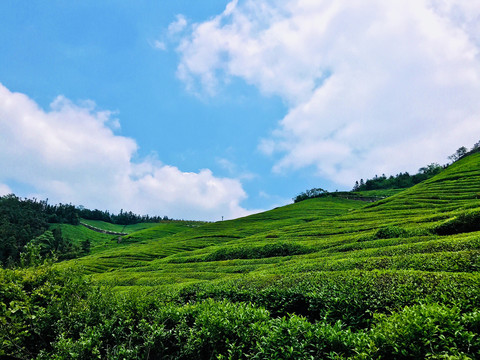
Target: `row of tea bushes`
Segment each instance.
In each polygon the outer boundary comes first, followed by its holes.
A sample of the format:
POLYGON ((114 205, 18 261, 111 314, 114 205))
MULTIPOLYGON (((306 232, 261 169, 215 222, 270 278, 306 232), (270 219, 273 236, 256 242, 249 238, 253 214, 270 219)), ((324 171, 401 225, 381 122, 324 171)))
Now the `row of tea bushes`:
MULTIPOLYGON (((0 356, 6 358, 37 359, 284 359, 418 359, 422 358, 441 359, 472 359, 480 357, 480 313, 476 305, 463 302, 463 307, 432 302, 421 302, 415 305, 404 306, 388 314, 374 313, 369 328, 353 330, 347 323, 327 317, 313 323, 303 316, 291 314, 279 316, 255 303, 208 299, 186 304, 176 304, 160 296, 123 297, 108 290, 95 287, 73 273, 63 273, 42 267, 28 270, 1 270, 0 275, 0 356)), ((437 279, 439 286, 445 288, 442 279, 437 279)), ((317 295, 322 286, 316 285, 317 295)), ((316 284, 310 284, 313 292, 316 284)), ((277 299, 285 294, 279 293, 277 299)))

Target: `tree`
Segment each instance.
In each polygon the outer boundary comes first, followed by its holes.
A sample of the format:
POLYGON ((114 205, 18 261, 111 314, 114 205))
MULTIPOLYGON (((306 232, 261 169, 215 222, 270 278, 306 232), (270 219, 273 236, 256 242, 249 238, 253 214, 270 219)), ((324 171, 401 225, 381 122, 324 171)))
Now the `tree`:
POLYGON ((80 250, 78 245, 74 245, 70 239, 63 237, 62 233, 61 228, 54 228, 54 229, 46 231, 41 235, 33 239, 29 244, 31 244, 39 246, 40 255, 44 258, 64 259, 73 257, 78 256, 79 250, 80 250))
POLYGON ((356 181, 354 186, 352 190, 354 191, 358 191, 359 187, 359 183, 360 182, 356 181))
POLYGON ((40 265, 42 262, 41 249, 41 245, 33 242, 31 241, 24 247, 22 252, 20 255, 20 263, 22 267, 28 267, 40 265))
POLYGON ((23 252, 25 246, 31 239, 42 234, 48 228, 47 220, 47 216, 44 211, 45 203, 27 199, 23 200, 12 194, 0 197, 0 261, 3 265, 10 264, 18 264, 20 260, 20 253, 23 252))
POLYGON ((437 163, 432 163, 424 167, 420 168, 418 171, 419 173, 427 175, 435 175, 442 171, 442 166, 441 166, 437 163))
POLYGON ((39 253, 43 258, 48 257, 52 255, 57 252, 59 247, 58 238, 55 237, 52 231, 45 231, 42 235, 38 236, 32 240, 29 244, 31 246, 39 246, 39 253))
POLYGON ((473 146, 471 150, 471 152, 477 152, 480 148, 480 141, 476 142, 473 146))
POLYGON ((453 154, 448 157, 452 162, 453 163, 459 160, 466 155, 468 151, 466 147, 462 146, 453 154))

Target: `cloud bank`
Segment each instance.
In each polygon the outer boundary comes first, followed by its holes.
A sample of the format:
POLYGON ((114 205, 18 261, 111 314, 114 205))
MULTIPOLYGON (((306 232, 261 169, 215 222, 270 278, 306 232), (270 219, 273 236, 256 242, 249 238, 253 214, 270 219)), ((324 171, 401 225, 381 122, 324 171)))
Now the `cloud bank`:
POLYGON ((111 130, 120 126, 110 111, 96 111, 94 103, 88 102, 78 105, 61 96, 54 100, 47 112, 42 109, 26 95, 12 92, 0 83, 0 169, 0 196, 9 193, 19 184, 34 190, 28 194, 16 194, 23 196, 36 196, 41 199, 49 198, 51 203, 63 202, 117 212, 123 209, 138 213, 188 219, 213 220, 243 216, 249 213, 239 205, 246 195, 240 182, 236 179, 215 177, 208 168, 195 173, 180 171, 177 167, 165 165, 154 159, 134 160, 138 146, 133 139, 117 135, 111 130))
POLYGON ((259 146, 260 150, 274 159, 273 171, 286 172, 305 167, 314 167, 318 175, 347 186, 361 177, 371 177, 376 173, 394 174, 399 171, 416 171, 419 167, 435 161, 445 164, 447 157, 462 145, 470 146, 480 139, 480 4, 472 1, 428 0, 353 0, 301 0, 263 1, 231 1, 223 13, 205 22, 192 24, 177 47, 180 57, 178 75, 190 90, 215 94, 228 84, 230 78, 237 77, 259 88, 264 94, 280 96, 288 106, 288 112, 273 133, 267 134, 259 146))

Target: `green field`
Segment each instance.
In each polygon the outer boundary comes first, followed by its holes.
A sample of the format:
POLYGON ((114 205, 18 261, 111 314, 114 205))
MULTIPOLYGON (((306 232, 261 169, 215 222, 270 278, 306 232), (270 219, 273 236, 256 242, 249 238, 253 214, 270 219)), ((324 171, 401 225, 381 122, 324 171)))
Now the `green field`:
POLYGON ((95 220, 81 219, 81 223, 83 223, 101 229, 114 232, 131 234, 131 233, 150 228, 155 227, 159 227, 172 228, 171 233, 177 232, 185 228, 199 226, 205 223, 198 221, 176 221, 170 220, 164 221, 160 223, 140 223, 128 225, 124 225, 114 224, 102 221, 95 220))
MULTIPOLYGON (((162 284, 161 279, 166 278, 166 283, 172 283, 172 279, 178 278, 179 275, 166 272, 165 265, 184 273, 184 269, 180 269, 179 265, 183 258, 188 265, 200 256, 216 251, 220 248, 236 247, 240 244, 249 244, 249 246, 256 246, 264 244, 277 243, 282 229, 297 225, 311 223, 319 219, 333 217, 365 206, 366 202, 336 198, 325 198, 321 199, 313 199, 279 208, 263 213, 236 220, 213 223, 200 226, 190 225, 186 227, 182 224, 169 224, 153 227, 133 233, 125 237, 125 242, 136 241, 135 247, 118 247, 114 250, 110 249, 85 258, 74 260, 73 264, 80 265, 90 273, 96 273, 103 281, 110 277, 118 286, 120 278, 128 277, 128 273, 124 274, 125 269, 136 269, 137 273, 131 275, 126 283, 130 284, 139 278, 139 272, 145 271, 145 280, 149 281, 153 275, 158 278, 153 283, 157 285, 162 284), (169 225, 173 235, 168 233, 169 225)), ((187 281, 191 281, 193 274, 187 274, 187 281)), ((64 266, 71 266, 71 263, 65 263, 64 266)))
POLYGON ((118 248, 122 248, 135 243, 144 243, 146 238, 150 239, 153 238, 158 239, 194 228, 198 227, 203 222, 171 221, 160 223, 142 223, 124 226, 100 221, 88 220, 82 219, 81 222, 92 226, 96 228, 108 231, 129 234, 120 236, 118 235, 101 233, 90 229, 81 225, 75 226, 67 224, 53 224, 50 228, 60 228, 64 237, 70 239, 76 243, 80 243, 85 240, 89 240, 91 244, 91 254, 96 254, 100 252, 111 251, 118 248))
POLYGON ((64 266, 79 265, 96 279, 104 284, 113 284, 121 291, 137 286, 147 286, 151 287, 239 279, 248 276, 255 280, 260 276, 275 275, 282 276, 307 272, 367 270, 402 270, 468 272, 474 271, 480 266, 478 256, 479 242, 477 233, 461 233, 448 236, 439 236, 433 230, 436 226, 466 211, 480 209, 480 184, 479 155, 473 155, 468 161, 455 163, 447 171, 428 181, 374 203, 335 197, 326 197, 311 199, 240 219, 214 223, 188 229, 171 235, 156 227, 132 233, 125 240, 135 240, 135 246, 106 249, 93 255, 64 264, 64 266), (389 228, 402 232, 396 236, 395 232, 390 236, 377 236, 378 229, 389 228))
MULTIPOLYGON (((151 347, 137 346, 135 355, 126 358, 147 358, 151 351, 155 358, 210 359, 343 359, 473 359, 480 358, 480 154, 474 154, 453 164, 438 175, 409 189, 359 195, 386 197, 376 202, 367 202, 334 195, 307 200, 235 220, 204 224, 176 222, 120 228, 116 225, 97 222, 90 224, 109 230, 130 233, 122 237, 100 234, 80 226, 62 225, 63 234, 78 240, 92 237, 91 255, 55 264, 55 269, 72 270, 87 275, 93 286, 100 286, 125 314, 113 311, 110 304, 81 303, 92 311, 112 311, 122 335, 116 340, 105 335, 112 329, 98 329, 97 349, 104 358, 121 358, 120 353, 110 353, 128 331, 128 321, 142 337, 136 344, 152 340, 151 347)), ((51 354, 67 350, 77 355, 75 341, 93 341, 88 332, 93 322, 76 319, 84 328, 75 331, 65 325, 66 333, 55 335, 51 354)), ((86 344, 82 351, 91 355, 92 351, 86 344)))

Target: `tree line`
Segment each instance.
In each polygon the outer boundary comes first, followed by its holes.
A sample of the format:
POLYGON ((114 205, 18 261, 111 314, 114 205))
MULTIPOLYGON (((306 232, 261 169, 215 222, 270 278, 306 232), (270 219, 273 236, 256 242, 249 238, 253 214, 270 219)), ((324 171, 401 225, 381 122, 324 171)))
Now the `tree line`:
MULTIPOLYGON (((444 169, 455 162, 465 157, 474 153, 480 152, 480 140, 469 150, 464 146, 457 149, 458 150, 447 158, 452 162, 441 166, 437 163, 432 163, 426 166, 420 168, 416 174, 411 175, 407 172, 397 174, 387 177, 384 173, 380 176, 376 175, 371 179, 356 181, 351 191, 353 192, 375 190, 400 189, 409 188, 438 174, 444 169)), ((345 196, 352 193, 345 191, 332 193, 320 188, 313 188, 300 193, 292 199, 296 203, 308 199, 329 196, 345 196)))
POLYGON ((407 172, 403 173, 402 172, 394 176, 390 176, 387 178, 383 173, 381 177, 376 175, 371 179, 356 181, 352 191, 363 191, 385 189, 399 189, 411 187, 436 175, 442 171, 444 167, 436 163, 433 163, 424 167, 420 168, 416 174, 411 175, 407 172))
POLYGON ((76 208, 77 215, 81 218, 91 220, 98 220, 120 225, 130 225, 143 222, 157 223, 157 222, 173 220, 168 218, 168 216, 158 216, 140 215, 136 214, 131 211, 124 211, 121 209, 120 213, 116 214, 111 213, 107 210, 103 211, 97 209, 93 210, 87 209, 82 206, 76 208))
POLYGON ((474 153, 480 152, 480 141, 473 145, 473 147, 469 150, 464 146, 457 149, 456 152, 447 157, 451 162, 444 165, 443 166, 436 163, 432 163, 424 167, 421 167, 416 174, 411 175, 407 172, 387 177, 383 173, 382 176, 376 176, 372 179, 356 181, 352 191, 363 191, 383 189, 399 189, 411 187, 436 175, 453 163, 465 157, 474 153))
POLYGON ((28 266, 49 257, 55 258, 60 260, 72 258, 88 253, 90 249, 90 241, 85 241, 80 244, 76 244, 70 239, 62 234, 61 228, 52 226, 52 224, 67 224, 78 225, 80 218, 75 206, 68 204, 49 205, 47 200, 23 199, 12 194, 0 197, 0 265, 8 267, 23 265, 28 266))
POLYGON ((53 224, 65 224, 78 225, 81 218, 104 221, 116 224, 127 225, 143 222, 157 222, 170 220, 167 216, 161 217, 157 216, 139 215, 121 210, 119 214, 113 214, 107 211, 93 210, 87 209, 82 206, 76 207, 71 204, 48 204, 48 200, 23 199, 12 194, 0 197, 0 264, 5 267, 12 267, 20 265, 29 265, 37 263, 42 259, 50 257, 60 260, 78 257, 87 254, 90 250, 90 242, 86 240, 78 244, 62 234, 61 227, 53 224))

